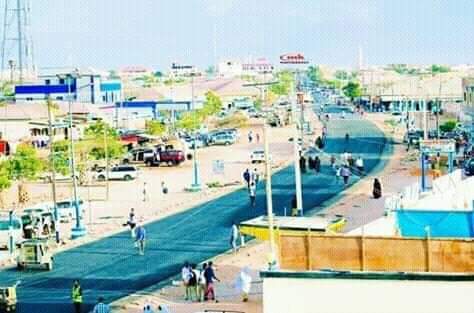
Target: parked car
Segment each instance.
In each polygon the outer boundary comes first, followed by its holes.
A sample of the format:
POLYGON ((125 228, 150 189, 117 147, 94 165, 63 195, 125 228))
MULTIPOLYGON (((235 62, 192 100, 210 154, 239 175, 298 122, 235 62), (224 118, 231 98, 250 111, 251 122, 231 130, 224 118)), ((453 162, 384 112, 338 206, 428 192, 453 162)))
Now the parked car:
POLYGON ((126 156, 123 158, 122 162, 125 164, 139 163, 143 163, 146 159, 154 154, 155 150, 152 148, 135 148, 128 152, 126 156))
MULTIPOLYGON (((68 182, 72 181, 72 175, 64 175, 60 173, 56 172, 55 175, 55 181, 58 182, 68 182)), ((40 178, 44 183, 51 183, 52 181, 52 176, 50 172, 49 172, 41 175, 40 178)), ((76 180, 80 179, 79 178, 79 177, 76 173, 76 180)))
MULTIPOLYGON (((9 244, 10 236, 10 224, 8 215, 0 215, 0 248, 8 248, 9 244)), ((13 245, 21 241, 23 237, 22 223, 22 219, 13 214, 12 225, 12 232, 11 232, 13 239, 13 245)))
POLYGON ((201 138, 197 138, 195 139, 192 137, 185 137, 183 140, 185 145, 187 149, 194 149, 194 144, 196 144, 196 148, 199 149, 205 147, 205 143, 201 138))
MULTIPOLYGON (((251 163, 261 163, 265 162, 265 153, 263 149, 257 149, 253 151, 252 152, 250 156, 251 163)), ((271 155, 269 155, 269 159, 272 160, 271 155)))
MULTIPOLYGON (((58 212, 58 218, 60 222, 67 222, 71 221, 76 218, 75 208, 74 205, 74 201, 72 200, 66 200, 64 201, 60 201, 56 203, 58 212)), ((78 199, 78 203, 80 212, 82 212, 83 208, 83 200, 78 199)), ((82 219, 82 213, 80 216, 81 216, 82 219)))
POLYGON ((474 174, 474 158, 472 158, 465 161, 463 166, 464 174, 467 176, 473 176, 474 174))
POLYGON ((224 133, 219 133, 219 134, 212 136, 212 141, 210 142, 214 145, 228 145, 236 143, 236 137, 231 135, 232 134, 224 133))
MULTIPOLYGON (((108 174, 109 180, 123 180, 128 181, 137 178, 139 174, 138 170, 135 166, 129 165, 119 165, 115 166, 110 169, 108 174)), ((107 176, 105 170, 96 174, 96 179, 100 181, 105 181, 107 176)))

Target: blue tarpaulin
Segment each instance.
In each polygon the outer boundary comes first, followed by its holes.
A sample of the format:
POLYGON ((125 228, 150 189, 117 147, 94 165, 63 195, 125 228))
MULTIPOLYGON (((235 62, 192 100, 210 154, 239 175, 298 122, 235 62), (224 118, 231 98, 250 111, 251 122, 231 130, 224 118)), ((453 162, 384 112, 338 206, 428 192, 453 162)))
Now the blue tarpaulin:
POLYGON ((397 222, 402 236, 407 237, 427 237, 427 227, 429 227, 429 232, 431 237, 469 238, 474 238, 474 213, 471 211, 457 211, 423 210, 409 210, 405 209, 396 211, 397 222))

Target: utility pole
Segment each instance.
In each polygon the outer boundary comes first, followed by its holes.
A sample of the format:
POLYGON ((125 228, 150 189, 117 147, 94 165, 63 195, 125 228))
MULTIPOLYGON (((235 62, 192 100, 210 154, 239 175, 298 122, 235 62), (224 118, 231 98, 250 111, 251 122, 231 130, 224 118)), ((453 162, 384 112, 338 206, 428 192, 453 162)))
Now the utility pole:
POLYGON ((103 136, 104 144, 104 149, 106 164, 106 201, 110 200, 109 199, 110 188, 109 175, 109 157, 108 153, 107 134, 107 126, 104 122, 104 138, 103 136))
POLYGON ((55 161, 54 140, 52 120, 52 116, 51 107, 53 104, 48 96, 47 102, 48 122, 49 142, 50 148, 51 170, 51 185, 52 189, 53 207, 54 212, 55 230, 55 235, 56 243, 60 243, 59 226, 59 220, 57 204, 56 180, 55 161))
MULTIPOLYGON (((294 96, 292 103, 292 110, 294 129, 294 138, 293 142, 294 146, 294 164, 295 176, 296 192, 296 196, 297 210, 299 214, 303 215, 302 192, 302 184, 300 162, 300 149, 298 140, 299 136, 297 118, 297 111, 296 113, 297 105, 297 100, 294 96)), ((295 95, 296 97, 297 76, 295 74, 294 89, 295 95)))
POLYGON ((271 169, 271 165, 269 145, 268 136, 268 127, 265 121, 263 132, 264 130, 264 146, 265 158, 266 180, 266 193, 267 211, 269 232, 270 242, 270 248, 272 260, 271 260, 273 264, 276 260, 276 250, 274 234, 273 206, 272 203, 272 196, 271 175, 272 177, 271 169))
MULTIPOLYGON (((195 130, 193 143, 194 141, 193 150, 193 179, 190 190, 195 191, 200 191, 202 187, 201 186, 199 176, 199 172, 197 158, 197 142, 196 144, 197 131, 195 130)), ((194 91, 194 73, 191 73, 191 99, 192 109, 195 113, 194 91)))

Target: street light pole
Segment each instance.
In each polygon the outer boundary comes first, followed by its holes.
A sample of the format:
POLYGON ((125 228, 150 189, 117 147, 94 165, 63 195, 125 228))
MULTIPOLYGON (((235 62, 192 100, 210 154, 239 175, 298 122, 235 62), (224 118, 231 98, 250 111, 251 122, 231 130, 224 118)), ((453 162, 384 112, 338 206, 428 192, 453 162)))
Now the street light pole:
POLYGON ((303 215, 302 194, 302 185, 300 163, 300 156, 298 140, 299 136, 298 128, 297 123, 297 118, 296 107, 297 109, 296 101, 297 101, 296 97, 297 75, 295 75, 294 82, 294 91, 295 96, 292 102, 292 110, 294 129, 294 141, 293 139, 294 147, 294 166, 295 174, 296 194, 296 198, 297 210, 299 214, 303 215))
POLYGON ((274 226, 273 213, 272 198, 271 175, 272 175, 271 170, 270 152, 269 148, 268 135, 268 127, 265 122, 263 132, 264 130, 264 146, 265 158, 266 180, 266 193, 267 211, 269 231, 270 243, 271 258, 272 258, 271 262, 274 263, 276 259, 276 250, 274 234, 274 226))
POLYGON ((72 108, 72 104, 71 81, 73 77, 72 73, 67 75, 68 91, 69 113, 69 131, 70 141, 70 156, 71 168, 73 184, 73 198, 75 210, 76 220, 75 226, 71 230, 71 235, 72 239, 78 238, 86 235, 86 228, 82 225, 81 218, 81 214, 79 206, 77 190, 77 181, 75 165, 75 159, 74 144, 73 131, 72 108))
MULTIPOLYGON (((193 178, 191 186, 191 190, 194 191, 200 191, 202 188, 200 182, 199 176, 199 172, 197 158, 197 148, 196 139, 197 135, 196 130, 194 134, 193 155, 193 178)), ((195 111, 194 92, 194 73, 191 73, 191 100, 192 110, 195 111)))
POLYGON ((53 144, 54 140, 53 132, 52 119, 51 107, 52 103, 49 97, 47 103, 48 121, 49 143, 50 147, 51 169, 51 182, 53 202, 54 217, 55 225, 55 235, 56 243, 60 243, 59 226, 59 220, 57 204, 56 182, 55 159, 55 153, 53 144))

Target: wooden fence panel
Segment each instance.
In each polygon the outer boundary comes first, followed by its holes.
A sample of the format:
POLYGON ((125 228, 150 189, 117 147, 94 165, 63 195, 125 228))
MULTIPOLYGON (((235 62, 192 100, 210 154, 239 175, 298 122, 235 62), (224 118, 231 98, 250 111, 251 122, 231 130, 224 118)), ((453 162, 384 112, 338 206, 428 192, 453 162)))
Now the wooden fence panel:
POLYGON ((474 272, 474 245, 472 241, 435 240, 430 240, 430 245, 432 265, 431 271, 438 272, 474 272))
POLYGON ((285 269, 300 270, 306 270, 307 262, 307 247, 306 249, 307 242, 305 236, 287 236, 281 235, 279 240, 280 262, 284 267, 285 269))
POLYGON ((426 244, 425 240, 397 238, 365 238, 365 251, 366 269, 376 271, 394 271, 421 272, 426 271, 428 262, 426 244))
POLYGON ((357 238, 329 237, 315 237, 313 236, 310 238, 311 242, 311 261, 312 269, 321 269, 334 268, 350 270, 360 270, 362 266, 361 253, 361 240, 357 238))
POLYGON ((280 263, 282 269, 302 270, 331 269, 336 270, 352 270, 385 271, 395 272, 399 271, 414 272, 447 272, 474 273, 474 240, 442 239, 409 238, 395 237, 365 237, 355 236, 301 234, 303 235, 281 235, 279 239, 280 253, 280 263))

